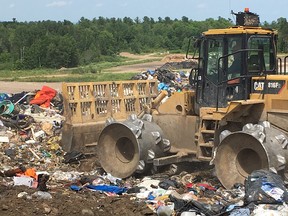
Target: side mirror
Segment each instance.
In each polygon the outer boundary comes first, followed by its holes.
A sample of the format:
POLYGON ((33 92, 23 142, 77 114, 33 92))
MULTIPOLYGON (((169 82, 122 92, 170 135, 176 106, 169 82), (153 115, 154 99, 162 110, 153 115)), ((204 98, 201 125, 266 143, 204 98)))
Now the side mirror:
POLYGON ((189 59, 199 59, 199 56, 198 57, 194 57, 198 54, 199 55, 199 51, 201 44, 201 39, 197 38, 195 40, 195 37, 193 37, 189 39, 188 44, 188 48, 186 54, 186 58, 189 59), (194 49, 193 55, 192 57, 188 57, 190 56, 188 55, 190 50, 188 49, 192 48, 192 52, 194 49), (192 43, 193 41, 193 45, 192 43))

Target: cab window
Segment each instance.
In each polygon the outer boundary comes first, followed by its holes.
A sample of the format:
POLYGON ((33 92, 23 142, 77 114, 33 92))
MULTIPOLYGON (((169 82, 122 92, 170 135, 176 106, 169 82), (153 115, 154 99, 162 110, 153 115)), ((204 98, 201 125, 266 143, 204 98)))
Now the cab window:
MULTIPOLYGON (((208 49, 207 68, 207 78, 214 83, 217 83, 218 81, 218 59, 223 56, 223 39, 211 39, 209 40, 208 41, 208 49)), ((220 67, 222 67, 222 62, 220 62, 220 67)))
POLYGON ((227 80, 232 79, 241 75, 243 61, 242 60, 242 53, 240 52, 236 52, 242 49, 242 38, 240 37, 235 37, 231 38, 228 38, 228 54, 233 54, 228 56, 228 69, 227 80))
POLYGON ((262 69, 266 69, 268 71, 273 70, 275 66, 275 64, 273 60, 274 58, 274 51, 272 47, 271 38, 269 37, 261 36, 263 37, 255 36, 251 36, 248 41, 248 48, 251 49, 256 49, 263 50, 263 54, 262 56, 261 51, 249 51, 248 54, 248 71, 251 72, 256 72, 262 69), (263 63, 262 67, 261 65, 261 60, 263 63), (264 59, 260 59, 264 57, 264 59))

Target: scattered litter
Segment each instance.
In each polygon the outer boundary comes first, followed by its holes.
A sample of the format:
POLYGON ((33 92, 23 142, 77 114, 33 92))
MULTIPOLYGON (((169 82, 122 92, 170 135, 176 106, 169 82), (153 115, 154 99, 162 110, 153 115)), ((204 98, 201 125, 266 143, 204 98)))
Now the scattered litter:
MULTIPOLYGON (((258 170, 251 173, 248 177, 245 185, 237 185, 229 190, 224 189, 216 177, 212 175, 213 171, 193 173, 177 174, 168 177, 164 175, 157 178, 153 175, 140 178, 132 177, 125 179, 117 178, 108 173, 99 172, 95 170, 88 172, 79 172, 80 161, 88 158, 80 151, 64 152, 61 147, 61 130, 62 126, 65 119, 62 115, 63 109, 63 99, 60 93, 45 85, 40 91, 19 93, 14 95, 9 95, 5 93, 0 93, 0 169, 1 186, 8 188, 12 185, 21 187, 21 192, 16 193, 15 197, 25 199, 52 199, 57 197, 59 192, 67 196, 67 200, 72 196, 94 193, 98 195, 95 203, 102 199, 111 198, 109 206, 128 195, 130 201, 137 204, 144 203, 149 210, 158 215, 179 215, 183 216, 214 215, 228 214, 233 216, 240 215, 288 215, 288 192, 280 176, 270 171, 264 170, 258 170), (29 188, 23 192, 23 186, 29 188)), ((150 79, 159 79, 158 87, 171 92, 184 90, 190 88, 187 74, 183 72, 173 72, 167 67, 148 71, 133 78, 150 79)), ((93 209, 81 209, 82 214, 93 214, 93 209)), ((49 214, 54 209, 48 205, 42 208, 49 214)), ((103 205, 99 204, 96 209, 100 212, 103 205)), ((6 211, 8 207, 3 204, 2 209, 6 211)), ((90 198, 95 196, 85 196, 90 198)))
POLYGON ((41 191, 38 191, 34 193, 33 192, 32 197, 35 197, 39 199, 52 199, 52 195, 50 193, 41 191))
POLYGON ((14 176, 13 178, 14 184, 14 186, 24 185, 25 186, 32 187, 34 179, 30 177, 24 176, 18 177, 14 176))

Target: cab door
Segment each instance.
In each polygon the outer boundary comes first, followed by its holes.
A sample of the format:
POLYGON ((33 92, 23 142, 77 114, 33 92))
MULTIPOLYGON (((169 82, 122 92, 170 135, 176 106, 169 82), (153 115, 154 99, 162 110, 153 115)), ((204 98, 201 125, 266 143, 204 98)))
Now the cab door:
POLYGON ((198 103, 199 107, 216 107, 217 103, 217 98, 218 84, 222 78, 221 74, 218 70, 218 66, 222 68, 222 61, 219 62, 219 66, 218 64, 219 58, 223 56, 224 48, 223 38, 209 38, 202 41, 202 42, 199 54, 200 54, 199 66, 199 70, 197 78, 197 98, 196 102, 198 103))

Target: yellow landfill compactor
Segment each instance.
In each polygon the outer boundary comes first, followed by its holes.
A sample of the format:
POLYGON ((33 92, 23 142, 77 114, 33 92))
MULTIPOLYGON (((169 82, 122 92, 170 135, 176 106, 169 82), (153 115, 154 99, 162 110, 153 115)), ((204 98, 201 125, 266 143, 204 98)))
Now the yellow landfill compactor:
POLYGON ((168 100, 162 103, 161 100, 166 97, 166 92, 162 92, 151 100, 138 115, 133 114, 123 121, 119 121, 114 118, 108 118, 105 125, 99 134, 97 149, 100 162, 103 168, 114 176, 122 178, 128 177, 135 173, 141 173, 152 169, 156 167, 181 162, 205 161, 215 165, 216 174, 224 187, 231 188, 236 183, 244 183, 245 178, 254 170, 263 169, 269 169, 275 171, 285 179, 288 178, 287 162, 288 158, 288 76, 286 72, 286 58, 277 58, 277 31, 259 26, 259 16, 248 11, 236 13, 236 26, 224 29, 212 29, 204 32, 200 38, 196 40, 197 58, 194 54, 193 58, 198 60, 198 68, 191 70, 189 80, 193 90, 172 93, 168 100))

